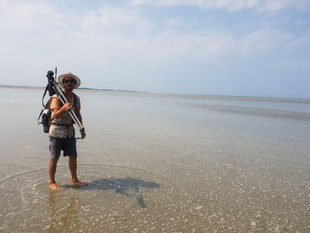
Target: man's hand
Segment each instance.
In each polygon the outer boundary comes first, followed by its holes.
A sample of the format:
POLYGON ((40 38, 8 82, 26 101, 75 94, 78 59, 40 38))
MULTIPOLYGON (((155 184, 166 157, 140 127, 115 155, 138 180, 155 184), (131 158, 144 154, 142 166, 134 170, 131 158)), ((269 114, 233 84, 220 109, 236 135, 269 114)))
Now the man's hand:
POLYGON ((86 136, 86 134, 83 130, 81 133, 81 139, 84 139, 86 136))
POLYGON ((63 111, 68 111, 72 109, 72 104, 69 102, 66 103, 61 107, 65 110, 63 111))
MULTIPOLYGON (((54 116, 56 119, 60 119, 63 113, 69 111, 71 108, 72 110, 72 104, 69 102, 65 103, 61 108, 53 108, 52 111, 54 115, 54 116)), ((53 100, 53 102, 55 98, 56 99, 55 97, 53 100)))

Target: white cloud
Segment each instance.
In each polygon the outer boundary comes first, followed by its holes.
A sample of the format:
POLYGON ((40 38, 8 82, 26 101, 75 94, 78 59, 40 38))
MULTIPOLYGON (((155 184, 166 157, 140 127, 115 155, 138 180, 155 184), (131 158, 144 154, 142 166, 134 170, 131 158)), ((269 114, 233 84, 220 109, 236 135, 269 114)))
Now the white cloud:
POLYGON ((3 28, 7 27, 8 28, 19 28, 30 29, 37 28, 45 24, 49 26, 48 22, 55 21, 57 25, 61 22, 57 19, 60 15, 57 12, 54 7, 46 2, 40 1, 15 1, 1 0, 0 5, 0 26, 3 28))
POLYGON ((120 31, 126 29, 130 29, 135 31, 138 30, 142 31, 143 30, 148 30, 152 29, 153 25, 150 21, 140 17, 135 11, 127 9, 121 8, 106 7, 102 7, 96 11, 92 11, 81 17, 82 23, 82 27, 85 29, 95 29, 120 31))
POLYGON ((133 6, 147 4, 155 5, 170 6, 178 6, 182 5, 189 6, 194 6, 207 9, 214 8, 222 8, 230 10, 238 10, 244 8, 250 7, 254 7, 258 4, 259 0, 227 0, 229 1, 221 0, 132 0, 131 3, 133 6))
POLYGON ((276 11, 281 10, 285 8, 294 8, 300 10, 310 9, 310 1, 308 0, 264 0, 260 6, 260 10, 272 11, 276 11))
POLYGON ((249 54, 255 52, 264 52, 272 50, 275 46, 277 46, 287 40, 284 40, 286 36, 282 34, 275 30, 273 30, 269 28, 262 28, 264 29, 259 29, 252 32, 240 40, 240 52, 243 54, 249 54))
MULTIPOLYGON (((8 82, 2 79, 9 73, 10 77, 21 77, 24 72, 33 77, 37 77, 42 69, 49 69, 51 65, 66 67, 65 71, 75 70, 93 77, 106 77, 105 82, 113 82, 108 78, 115 73, 123 76, 133 70, 137 72, 144 67, 146 73, 154 72, 153 68, 181 60, 199 57, 213 56, 228 52, 235 42, 232 36, 215 32, 193 33, 181 33, 175 30, 169 30, 171 25, 166 28, 153 28, 157 26, 140 15, 135 9, 130 9, 106 7, 80 14, 72 10, 64 12, 45 2, 31 1, 5 1, 1 0, 0 23, 0 60, 6 71, 2 70, 0 76, 0 83, 8 82)), ((170 23, 174 24, 173 19, 170 23)), ((31 81, 27 79, 22 81, 31 81)))
POLYGON ((270 28, 260 28, 262 29, 257 29, 253 31, 239 40, 238 48, 240 53, 245 55, 249 55, 255 53, 267 53, 271 54, 275 53, 279 51, 289 54, 298 53, 302 54, 303 51, 310 50, 310 35, 296 36, 292 34, 282 32, 278 30, 270 28))
MULTIPOLYGON (((224 34, 216 31, 192 32, 178 32, 173 26, 178 24, 178 19, 172 18, 166 22, 167 28, 156 28, 156 24, 143 17, 134 9, 130 9, 118 7, 103 7, 97 10, 80 14, 73 11, 69 12, 62 12, 45 2, 39 1, 14 1, 0 0, 1 5, 0 18, 1 16, 0 28, 5 36, 0 39, 2 46, 15 43, 26 46, 27 41, 34 41, 36 46, 43 49, 46 44, 51 48, 59 48, 58 54, 71 48, 74 52, 74 47, 84 49, 84 54, 92 59, 98 56, 98 60, 108 61, 112 59, 117 60, 131 56, 142 60, 148 58, 162 60, 172 59, 189 56, 214 56, 215 54, 236 53, 248 54, 265 51, 272 51, 276 48, 286 48, 290 46, 296 48, 305 38, 296 38, 288 34, 269 28, 257 29, 239 39, 227 30, 224 34), (19 28, 14 31, 14 27, 19 28)), ((242 7, 246 5, 252 7, 258 5, 258 0, 205 1, 201 0, 168 0, 164 1, 158 0, 159 4, 179 4, 184 3, 216 5, 242 7)), ((155 3, 151 0, 135 0, 135 4, 150 3, 155 3)), ((289 0, 282 0, 287 4, 292 2, 289 0)), ((62 54, 66 58, 69 54, 62 54)))
MULTIPOLYGON (((73 11, 68 13, 59 11, 52 6, 44 2, 32 1, 7 1, 1 0, 3 12, 0 16, 1 18, 0 29, 5 35, 1 40, 3 45, 8 43, 14 47, 14 42, 20 45, 26 45, 28 41, 34 41, 33 47, 44 47, 45 44, 52 48, 57 48, 61 50, 58 53, 72 47, 84 48, 94 52, 102 50, 102 57, 120 56, 125 56, 128 54, 145 58, 147 56, 164 59, 168 58, 181 56, 186 54, 195 55, 211 53, 220 53, 228 49, 234 41, 231 36, 214 32, 210 32, 198 34, 194 34, 179 33, 168 28, 177 21, 173 19, 169 21, 167 29, 162 29, 152 30, 156 25, 139 15, 139 13, 131 9, 107 7, 103 7, 95 11, 87 12, 80 15, 73 11)), ((64 57, 68 56, 64 53, 64 57)))
MULTIPOLYGON (((133 89, 136 82, 132 80, 139 77, 142 79, 149 74, 157 76, 159 70, 163 67, 170 71, 170 64, 183 64, 196 60, 202 63, 227 61, 226 57, 237 57, 241 54, 250 58, 254 54, 265 52, 266 56, 276 51, 301 51, 305 48, 309 49, 310 39, 306 36, 296 36, 271 28, 253 29, 250 33, 239 36, 229 29, 218 28, 212 31, 205 28, 194 30, 182 30, 183 28, 188 29, 193 22, 177 18, 171 18, 159 26, 156 22, 142 16, 140 9, 121 7, 104 7, 90 11, 79 13, 72 9, 65 12, 52 5, 42 1, 8 1, 0 0, 0 52, 0 61, 4 68, 0 72, 0 83, 8 82, 6 77, 21 77, 26 70, 27 75, 34 77, 42 76, 42 71, 57 65, 63 71, 74 71, 88 78, 83 81, 84 86, 116 88, 126 88, 126 83, 130 83, 133 89), (118 77, 114 79, 110 77, 118 77)), ((250 1, 216 1, 216 7, 229 7, 229 9, 238 9, 242 7, 256 7, 259 2, 255 0, 250 1)), ((38 85, 36 80, 29 84, 38 85)), ((233 60, 229 60, 230 64, 235 64, 233 60)), ((202 69, 198 64, 196 69, 202 69)), ((175 5, 181 1, 174 1, 175 5)), ((279 62, 278 67, 284 64, 279 62)))
POLYGON ((257 8, 261 10, 271 11, 275 11, 290 7, 303 10, 310 8, 310 0, 132 0, 130 4, 134 6, 143 5, 147 5, 147 4, 151 5, 172 6, 183 6, 181 5, 189 6, 193 6, 205 9, 224 9, 232 11, 242 10, 248 8, 257 8))
POLYGON ((296 69, 301 69, 310 70, 309 63, 310 65, 310 59, 285 59, 287 60, 282 60, 276 61, 274 65, 279 68, 288 70, 293 69, 298 70, 296 69))

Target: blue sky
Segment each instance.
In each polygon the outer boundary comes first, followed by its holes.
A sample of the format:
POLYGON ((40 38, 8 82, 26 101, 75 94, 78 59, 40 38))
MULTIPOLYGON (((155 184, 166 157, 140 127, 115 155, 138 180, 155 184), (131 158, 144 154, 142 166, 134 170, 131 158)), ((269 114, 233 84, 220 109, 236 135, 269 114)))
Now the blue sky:
POLYGON ((131 0, 124 1, 118 0, 92 1, 70 0, 0 0, 0 59, 1 63, 0 76, 0 84, 45 86, 45 72, 57 66, 60 73, 73 72, 81 78, 83 87, 104 88, 165 93, 177 93, 219 95, 282 97, 293 98, 310 98, 310 1, 306 0, 131 0))

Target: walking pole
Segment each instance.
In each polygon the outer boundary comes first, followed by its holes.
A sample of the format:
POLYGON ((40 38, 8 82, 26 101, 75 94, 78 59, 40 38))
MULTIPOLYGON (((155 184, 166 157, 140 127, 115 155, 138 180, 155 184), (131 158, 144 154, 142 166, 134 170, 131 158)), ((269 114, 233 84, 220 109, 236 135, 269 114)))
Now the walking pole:
MULTIPOLYGON (((52 87, 52 88, 59 98, 62 104, 69 102, 69 101, 65 95, 57 81, 56 82, 57 76, 57 66, 55 69, 55 73, 56 75, 54 80, 53 74, 54 75, 53 71, 48 71, 47 77, 52 87)), ((72 119, 77 125, 81 134, 86 131, 84 127, 76 115, 76 113, 72 110, 74 109, 70 109, 69 112, 69 114, 72 119)))

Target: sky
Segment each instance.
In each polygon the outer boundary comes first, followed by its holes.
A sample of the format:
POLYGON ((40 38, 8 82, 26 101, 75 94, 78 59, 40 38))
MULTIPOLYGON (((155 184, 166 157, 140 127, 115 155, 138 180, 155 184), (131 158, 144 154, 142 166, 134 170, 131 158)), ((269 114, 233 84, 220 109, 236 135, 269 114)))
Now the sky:
POLYGON ((46 86, 47 80, 45 76, 47 71, 58 67, 58 75, 69 72, 78 75, 82 82, 81 87, 166 93, 242 96, 297 98, 310 98, 310 0, 304 0, 100 0, 0 0, 0 84, 13 85, 46 86))

